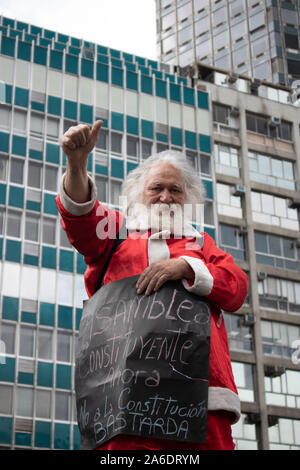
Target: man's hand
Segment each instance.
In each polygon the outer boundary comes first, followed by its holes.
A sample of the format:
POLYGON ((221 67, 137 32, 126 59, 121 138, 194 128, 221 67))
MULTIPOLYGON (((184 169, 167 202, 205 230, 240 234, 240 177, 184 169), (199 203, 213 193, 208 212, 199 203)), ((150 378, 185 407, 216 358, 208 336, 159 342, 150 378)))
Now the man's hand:
POLYGON ((86 169, 88 157, 90 153, 94 147, 97 141, 99 132, 101 128, 103 121, 100 120, 95 122, 91 130, 88 125, 80 124, 76 126, 70 127, 65 133, 61 139, 61 145, 62 149, 68 158, 68 163, 72 170, 86 169))
POLYGON ((189 280, 194 281, 194 272, 187 262, 182 258, 175 259, 161 260, 153 263, 148 267, 144 271, 140 276, 138 280, 136 285, 138 295, 146 290, 145 295, 151 295, 152 291, 156 292, 165 282, 172 280, 186 279, 189 280))

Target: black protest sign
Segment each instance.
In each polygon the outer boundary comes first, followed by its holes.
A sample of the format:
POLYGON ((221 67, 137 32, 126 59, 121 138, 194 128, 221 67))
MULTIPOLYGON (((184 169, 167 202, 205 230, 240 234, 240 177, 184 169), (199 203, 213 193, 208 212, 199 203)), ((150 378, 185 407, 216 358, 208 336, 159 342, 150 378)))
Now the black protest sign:
POLYGON ((205 299, 189 293, 182 285, 180 281, 169 281, 158 291, 148 296, 136 293, 136 283, 139 276, 133 276, 106 285, 99 290, 85 303, 81 320, 76 358, 76 398, 78 423, 81 436, 81 446, 84 450, 98 447, 118 433, 193 442, 204 442, 206 437, 210 342, 210 312, 209 305, 205 299))

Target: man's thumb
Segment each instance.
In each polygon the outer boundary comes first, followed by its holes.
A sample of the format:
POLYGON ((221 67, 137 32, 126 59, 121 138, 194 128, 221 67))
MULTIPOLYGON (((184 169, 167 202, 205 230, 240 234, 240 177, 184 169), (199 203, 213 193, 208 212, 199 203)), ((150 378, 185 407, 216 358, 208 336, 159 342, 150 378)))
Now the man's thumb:
POLYGON ((94 143, 96 143, 98 136, 100 130, 103 123, 103 121, 99 120, 98 119, 93 125, 90 136, 90 141, 94 143))

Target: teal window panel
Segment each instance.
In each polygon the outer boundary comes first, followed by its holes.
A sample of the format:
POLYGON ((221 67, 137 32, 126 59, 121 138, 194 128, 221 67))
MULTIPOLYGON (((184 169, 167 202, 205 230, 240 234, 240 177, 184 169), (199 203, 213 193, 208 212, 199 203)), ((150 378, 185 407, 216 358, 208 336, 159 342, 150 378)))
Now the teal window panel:
POLYGON ((65 450, 70 449, 70 425, 61 423, 55 423, 54 430, 54 448, 56 449, 60 449, 65 450))
POLYGON ((30 25, 30 32, 35 35, 40 34, 41 36, 42 32, 42 29, 43 28, 32 25, 30 25))
POLYGON ((21 242, 16 241, 7 239, 6 244, 6 255, 5 257, 6 261, 19 262, 20 262, 21 256, 21 242))
POLYGON ((171 127, 171 143, 174 145, 181 146, 183 145, 182 136, 182 130, 178 128, 171 127))
POLYGON ((45 112, 45 105, 43 103, 39 103, 37 102, 31 101, 31 108, 38 111, 43 112, 45 112))
POLYGON ((15 39, 18 38, 21 40, 22 40, 22 32, 21 32, 11 29, 9 35, 10 33, 10 37, 15 39))
POLYGON ((46 66, 47 64, 47 58, 48 50, 46 47, 42 47, 37 45, 35 45, 34 50, 34 63, 46 66))
POLYGON ((120 58, 121 56, 120 51, 115 49, 110 48, 109 54, 110 52, 111 57, 120 58))
POLYGON ((195 104, 195 102, 194 89, 185 87, 183 89, 184 104, 194 106, 195 104))
POLYGON ((73 450, 80 450, 81 442, 80 437, 80 433, 78 425, 73 425, 73 450))
POLYGON ((19 299, 18 298, 3 296, 2 313, 3 320, 4 319, 15 321, 18 321, 19 299))
POLYGON ((42 248, 42 267, 53 269, 56 269, 56 248, 44 246, 42 248))
POLYGON ((167 91, 166 82, 162 80, 158 79, 156 79, 155 82, 156 96, 163 98, 167 98, 167 91))
POLYGON ((17 55, 18 59, 29 61, 31 60, 31 44, 19 40, 18 45, 18 53, 17 55))
POLYGON ((156 78, 163 80, 163 73, 159 71, 155 70, 152 70, 152 74, 155 75, 156 78))
POLYGON ((73 272, 74 266, 74 255, 73 251, 64 250, 60 250, 60 255, 59 262, 60 270, 69 272, 73 272))
POLYGON ((139 123, 138 118, 130 116, 126 116, 126 125, 127 133, 138 135, 139 133, 139 123))
POLYGON ((13 57, 15 56, 15 39, 2 36, 1 45, 1 54, 13 57))
POLYGON ((26 138, 19 136, 17 136, 13 135, 12 146, 12 152, 13 154, 25 157, 26 155, 26 142, 27 144, 26 138))
POLYGON ((15 22, 14 20, 9 18, 3 17, 2 20, 2 24, 5 26, 10 26, 11 28, 15 28, 15 22))
POLYGON ((33 385, 34 381, 34 375, 31 373, 19 372, 18 375, 18 383, 30 385, 33 385))
POLYGON ((170 92, 170 100, 181 103, 181 99, 180 86, 172 83, 169 84, 170 92))
POLYGON ((185 131, 185 143, 186 147, 192 149, 196 150, 197 148, 197 144, 196 133, 195 133, 191 131, 185 131))
POLYGON ((126 73, 126 88, 129 89, 133 90, 138 91, 138 74, 132 71, 127 70, 126 73))
POLYGON ((71 388, 71 373, 72 369, 71 366, 59 364, 57 364, 56 367, 56 388, 70 390, 71 388))
POLYGON ((2 444, 6 444, 10 445, 12 441, 12 418, 4 417, 0 417, 0 443, 2 444))
POLYGON ((47 143, 46 146, 46 161, 57 164, 59 164, 59 160, 60 148, 59 146, 51 143, 47 143))
POLYGON ((55 37, 55 32, 47 29, 45 29, 44 32, 44 37, 48 39, 56 38, 55 37))
POLYGON ((124 123, 123 114, 118 113, 114 112, 111 112, 111 128, 115 130, 122 131, 123 133, 124 129, 124 123))
POLYGON ((36 314, 31 312, 21 312, 21 321, 26 323, 35 324, 37 319, 36 314))
POLYGON ((9 153, 9 146, 10 136, 8 133, 0 132, 0 151, 5 153, 9 153))
POLYGON ((178 84, 183 83, 186 87, 187 85, 187 79, 182 77, 177 77, 177 82, 178 84))
POLYGON ((91 152, 88 157, 88 160, 87 171, 92 172, 93 164, 93 156, 91 152))
POLYGON ((97 46, 97 52, 100 54, 108 55, 108 48, 104 46, 98 45, 97 46))
POLYGON ((111 159, 111 176, 123 179, 124 177, 124 162, 120 160, 115 159, 111 159))
POLYGON ((59 42, 66 43, 68 42, 69 38, 69 36, 64 34, 61 34, 59 33, 57 38, 59 42))
POLYGON ((24 31, 28 32, 29 25, 28 24, 23 22, 17 21, 17 24, 16 29, 21 30, 26 30, 24 31))
POLYGON ((127 162, 127 174, 129 173, 137 167, 138 165, 131 162, 127 162))
POLYGON ((205 188, 206 193, 206 197, 210 199, 213 199, 213 185, 212 181, 203 179, 202 182, 205 188))
POLYGON ((15 382, 15 358, 7 357, 5 359, 5 363, 1 363, 0 370, 0 381, 9 382, 15 382))
POLYGON ((122 53, 122 54, 125 61, 129 62, 133 62, 133 55, 125 52, 122 53))
POLYGON ((40 46, 47 48, 48 48, 49 44, 51 48, 52 44, 52 41, 49 39, 40 38, 39 43, 40 41, 40 46))
POLYGON ((117 59, 111 58, 111 65, 114 67, 116 67, 120 69, 123 67, 123 64, 121 60, 117 59))
POLYGON ((64 102, 64 117, 72 119, 77 120, 77 103, 72 101, 66 100, 64 102))
POLYGON ((14 207, 23 208, 24 206, 24 188, 13 186, 11 185, 9 189, 9 205, 14 207))
MULTIPOLYGON (((6 185, 4 184, 0 184, 0 204, 6 204, 6 185)), ((0 136, 0 141, 1 139, 1 134, 0 136)))
POLYGON ((104 166, 96 164, 95 167, 95 172, 98 174, 106 175, 107 177, 108 173, 108 168, 104 166))
POLYGON ((165 73, 165 79, 166 79, 168 78, 171 83, 174 83, 175 82, 175 78, 174 75, 169 74, 165 73))
POLYGON ((106 65, 101 63, 97 63, 96 66, 96 78, 99 82, 100 81, 108 83, 109 79, 108 80, 109 71, 109 67, 106 65))
POLYGON ((90 60, 84 59, 82 59, 81 62, 81 75, 90 78, 94 78, 94 62, 90 60))
POLYGON ((146 138, 153 139, 154 131, 153 121, 142 120, 141 123, 141 128, 142 136, 146 138))
POLYGON ((77 57, 73 55, 66 54, 65 70, 67 73, 78 74, 78 57, 77 57))
POLYGON ((53 363, 43 362, 39 361, 37 367, 37 385, 39 386, 52 387, 53 385, 53 363))
POLYGON ((146 61, 145 58, 138 56, 136 56, 135 59, 136 62, 141 65, 144 66, 146 65, 146 61))
POLYGON ((17 87, 16 86, 15 93, 15 105, 17 105, 23 107, 28 107, 29 99, 29 91, 25 89, 17 87))
POLYGON ((80 104, 80 121, 88 123, 93 123, 93 107, 88 105, 82 104, 80 104))
POLYGON ((68 51, 69 51, 69 55, 70 54, 73 56, 79 56, 81 51, 81 49, 77 47, 69 46, 68 51))
POLYGON ((51 448, 51 422, 41 421, 35 421, 35 431, 34 442, 34 446, 40 448, 51 448))
POLYGON ((120 68, 112 67, 111 70, 111 83, 114 85, 122 87, 123 85, 123 70, 120 68))
POLYGON ((81 40, 77 38, 71 37, 71 45, 79 48, 81 47, 81 40))
POLYGON ((156 69, 158 68, 158 64, 157 61, 149 60, 148 58, 148 66, 150 66, 153 68, 151 69, 156 69))
POLYGON ((23 263, 27 265, 36 266, 40 265, 39 264, 39 258, 36 256, 24 254, 24 258, 23 263))
POLYGON ((49 62, 50 67, 55 69, 62 70, 63 68, 63 52, 52 50, 50 50, 50 64, 49 62))
POLYGON ((15 445, 20 446, 25 446, 29 447, 31 446, 32 434, 30 433, 15 432, 15 445))
POLYGON ((5 101, 7 104, 11 104, 12 102, 12 87, 11 85, 5 84, 5 101))
POLYGON ((40 302, 40 324, 42 325, 49 326, 53 326, 54 328, 55 318, 55 305, 50 303, 42 302, 40 302))
POLYGON ((204 231, 210 235, 214 240, 216 243, 216 232, 214 228, 204 226, 204 231))
POLYGON ((197 92, 198 98, 198 107, 204 109, 208 110, 209 108, 208 93, 201 91, 198 90, 197 92))
POLYGON ((26 209, 31 210, 38 212, 42 211, 41 210, 41 203, 39 202, 27 200, 26 203, 26 209))
POLYGON ((167 143, 168 141, 168 135, 160 133, 156 133, 156 139, 161 142, 167 143))
POLYGON ((80 326, 80 323, 82 315, 82 309, 80 308, 76 308, 76 314, 75 318, 76 326, 75 324, 76 331, 78 331, 80 326))
POLYGON ((60 116, 61 114, 61 98, 50 96, 48 96, 48 113, 60 116))
POLYGON ((152 77, 148 77, 144 75, 141 75, 141 92, 152 95, 153 94, 152 83, 152 77))
POLYGON ((25 42, 31 43, 33 43, 31 42, 36 40, 36 36, 28 33, 26 33, 24 39, 25 42))
POLYGON ((85 263, 83 255, 82 255, 79 253, 77 253, 77 257, 76 268, 77 274, 84 274, 84 273, 86 269, 86 263, 85 263))
POLYGON ((58 305, 58 327, 60 328, 71 329, 73 328, 72 311, 72 307, 62 305, 58 305))
POLYGON ((99 62, 103 64, 107 64, 108 66, 109 62, 109 57, 106 55, 98 54, 97 58, 97 62, 99 62))
POLYGON ((133 63, 126 62, 125 64, 126 70, 133 72, 136 72, 136 65, 133 63))
POLYGON ((56 50, 63 51, 66 47, 66 45, 58 42, 55 42, 54 45, 54 49, 56 50))
POLYGON ((201 134, 199 134, 199 141, 200 151, 208 153, 211 153, 211 141, 210 136, 205 135, 201 134))
POLYGON ((29 149, 29 153, 28 151, 29 158, 41 161, 43 160, 43 152, 32 149, 29 149))
POLYGON ((57 215, 58 213, 54 195, 45 193, 44 196, 44 212, 48 213, 49 214, 57 215))

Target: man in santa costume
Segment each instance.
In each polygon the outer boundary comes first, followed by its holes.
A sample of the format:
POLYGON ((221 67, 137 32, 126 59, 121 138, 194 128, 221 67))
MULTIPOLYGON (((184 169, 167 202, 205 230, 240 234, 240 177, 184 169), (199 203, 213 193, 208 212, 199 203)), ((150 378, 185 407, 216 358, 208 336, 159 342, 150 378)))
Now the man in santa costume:
POLYGON ((124 214, 120 211, 109 209, 97 201, 95 185, 87 173, 88 156, 96 144, 102 121, 96 121, 91 130, 88 125, 80 125, 70 128, 61 139, 61 146, 67 157, 66 173, 63 175, 60 192, 55 201, 62 218, 62 224, 72 245, 83 255, 87 266, 84 277, 87 294, 91 298, 99 287, 99 280, 109 259, 103 282, 104 285, 132 276, 139 275, 136 286, 137 292, 147 295, 157 291, 168 281, 180 280, 187 291, 205 298, 209 302, 211 315, 211 330, 207 424, 206 439, 204 443, 187 442, 134 435, 118 434, 100 446, 100 450, 180 449, 207 450, 233 450, 235 446, 232 438, 231 425, 240 418, 240 403, 232 372, 226 331, 222 311, 233 312, 239 309, 244 302, 248 289, 248 277, 234 262, 232 256, 215 246, 214 240, 206 233, 196 231, 185 217, 184 210, 185 205, 194 206, 204 202, 204 192, 200 179, 181 153, 170 151, 163 152, 146 160, 128 175, 123 187, 128 235, 111 255, 114 241, 124 224, 124 214))

